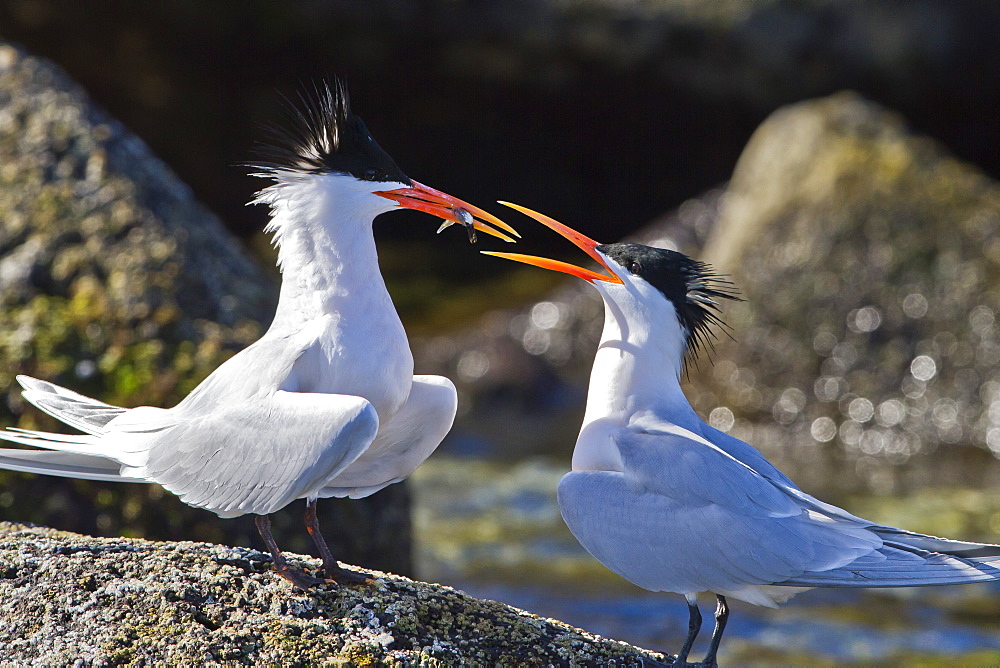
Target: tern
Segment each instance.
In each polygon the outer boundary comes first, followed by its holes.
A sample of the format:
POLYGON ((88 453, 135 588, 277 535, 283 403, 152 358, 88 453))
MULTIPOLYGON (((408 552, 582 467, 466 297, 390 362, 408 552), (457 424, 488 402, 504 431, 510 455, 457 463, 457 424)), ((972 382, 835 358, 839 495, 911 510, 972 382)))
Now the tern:
POLYGON ((84 434, 69 435, 19 429, 0 432, 3 439, 43 450, 0 449, 0 468, 92 480, 158 483, 189 505, 210 510, 225 519, 252 513, 278 574, 303 590, 322 582, 346 583, 366 580, 338 566, 318 528, 315 501, 325 497, 362 498, 407 477, 433 452, 450 429, 457 411, 456 387, 445 377, 413 374, 413 360, 406 335, 379 270, 372 225, 374 217, 397 208, 416 209, 462 226, 511 241, 514 230, 487 212, 408 178, 372 137, 362 120, 351 112, 345 88, 338 80, 333 87, 318 86, 292 106, 289 128, 275 131, 275 142, 261 150, 267 161, 254 164, 256 175, 273 181, 251 202, 269 205, 272 214, 265 231, 273 233, 282 279, 274 322, 260 339, 225 362, 173 408, 140 407, 128 409, 109 405, 43 380, 18 376, 26 401, 84 434), (325 578, 317 578, 289 566, 271 534, 269 515, 297 499, 306 499, 306 527, 323 559, 325 578))
POLYGON ((706 424, 688 403, 679 382, 684 369, 706 345, 711 346, 714 326, 722 326, 720 301, 738 299, 732 284, 705 264, 678 252, 629 243, 601 244, 542 214, 504 202, 559 233, 596 260, 606 274, 559 261, 511 253, 489 254, 577 276, 592 284, 604 299, 605 321, 592 372, 584 419, 572 458, 572 469, 558 484, 558 503, 566 525, 591 555, 620 576, 645 589, 683 594, 689 605, 689 631, 675 663, 684 666, 702 622, 695 597, 703 591, 717 595, 716 625, 703 665, 714 665, 729 612, 727 597, 771 607, 813 587, 910 587, 1000 580, 1000 546, 943 539, 872 523, 806 494, 750 445, 706 424))

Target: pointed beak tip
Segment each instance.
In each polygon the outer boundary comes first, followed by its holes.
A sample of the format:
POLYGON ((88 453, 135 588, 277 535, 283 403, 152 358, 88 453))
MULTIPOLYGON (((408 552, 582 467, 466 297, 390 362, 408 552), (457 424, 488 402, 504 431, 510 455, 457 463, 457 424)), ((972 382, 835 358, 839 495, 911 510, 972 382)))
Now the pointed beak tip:
POLYGON ((546 215, 523 206, 499 199, 498 203, 518 211, 551 229, 571 242, 586 253, 607 271, 608 276, 556 261, 537 258, 530 260, 526 259, 527 256, 508 257, 506 258, 577 276, 589 282, 600 281, 615 283, 623 283, 622 279, 611 269, 606 260, 597 249, 600 243, 560 222, 546 215))
POLYGON ((443 219, 445 223, 439 228, 438 232, 453 224, 460 224, 499 238, 512 244, 515 240, 509 236, 522 237, 515 229, 492 214, 464 201, 413 180, 411 187, 387 191, 378 191, 374 194, 396 201, 397 206, 425 212, 443 219), (474 218, 473 222, 469 224, 469 218, 474 218))

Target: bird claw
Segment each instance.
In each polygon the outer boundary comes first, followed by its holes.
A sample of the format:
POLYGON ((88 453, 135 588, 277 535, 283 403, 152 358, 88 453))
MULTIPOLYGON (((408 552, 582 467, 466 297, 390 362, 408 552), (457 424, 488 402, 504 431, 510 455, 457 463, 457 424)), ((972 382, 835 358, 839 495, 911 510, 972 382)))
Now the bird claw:
POLYGON ((366 573, 359 573, 347 570, 342 568, 338 565, 327 565, 325 569, 326 582, 333 582, 339 585, 349 585, 370 584, 375 582, 374 578, 370 575, 366 573))
POLYGON ((330 580, 314 577, 302 570, 296 569, 290 567, 286 567, 282 569, 275 569, 275 573, 289 582, 294 586, 307 591, 313 587, 331 582, 330 580))
POLYGON ((333 572, 329 568, 319 572, 325 577, 316 577, 303 570, 287 567, 283 569, 275 569, 275 573, 289 582, 294 586, 306 591, 321 585, 335 585, 339 586, 362 585, 370 584, 375 582, 373 577, 364 573, 357 573, 343 569, 338 566, 333 572))

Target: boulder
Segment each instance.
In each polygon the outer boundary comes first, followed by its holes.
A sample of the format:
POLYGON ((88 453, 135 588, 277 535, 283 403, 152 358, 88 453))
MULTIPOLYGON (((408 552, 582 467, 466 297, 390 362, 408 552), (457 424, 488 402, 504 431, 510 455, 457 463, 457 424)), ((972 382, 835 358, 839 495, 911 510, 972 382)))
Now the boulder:
MULTIPOLYGON (((474 599, 454 589, 369 570, 373 583, 348 587, 325 586, 300 591, 273 573, 268 556, 255 550, 192 542, 154 542, 137 539, 101 539, 22 524, 0 523, 0 641, 4 661, 40 665, 229 665, 238 664, 371 666, 376 665, 452 666, 457 665, 567 665, 643 666, 666 665, 669 657, 591 634, 494 601, 474 599)), ((318 569, 319 561, 291 555, 292 564, 318 569)))
POLYGON ((933 140, 911 134, 900 116, 849 92, 788 107, 776 112, 757 130, 738 162, 703 257, 734 279, 746 301, 725 310, 735 337, 719 341, 716 365, 694 378, 693 402, 712 422, 760 446, 817 481, 838 479, 847 465, 846 486, 854 476, 878 492, 898 491, 897 486, 957 483, 988 485, 1000 459, 1000 331, 995 323, 1000 306, 1000 184, 953 157, 933 140))

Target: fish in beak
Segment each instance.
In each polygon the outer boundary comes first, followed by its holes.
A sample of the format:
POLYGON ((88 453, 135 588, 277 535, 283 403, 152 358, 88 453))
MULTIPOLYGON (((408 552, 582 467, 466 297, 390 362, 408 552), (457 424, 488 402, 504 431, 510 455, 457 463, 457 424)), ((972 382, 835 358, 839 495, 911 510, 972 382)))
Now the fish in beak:
POLYGON ((438 233, 452 224, 461 224, 469 231, 470 241, 476 241, 475 232, 477 230, 509 242, 514 242, 514 237, 521 237, 514 229, 493 215, 475 206, 430 187, 411 180, 411 187, 385 191, 377 191, 373 194, 395 201, 401 207, 424 212, 439 217, 445 221, 438 230, 438 233))

